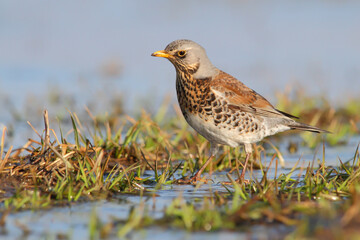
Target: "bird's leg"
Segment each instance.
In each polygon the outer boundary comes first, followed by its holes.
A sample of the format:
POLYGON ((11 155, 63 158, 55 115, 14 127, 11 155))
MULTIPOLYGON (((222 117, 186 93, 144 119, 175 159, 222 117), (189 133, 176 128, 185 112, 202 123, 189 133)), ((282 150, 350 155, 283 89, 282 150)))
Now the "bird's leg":
POLYGON ((247 166, 250 156, 252 153, 252 148, 251 144, 247 144, 249 143, 245 144, 244 143, 246 156, 245 161, 242 172, 238 180, 236 181, 239 182, 244 182, 244 179, 247 166))
POLYGON ((191 179, 192 182, 195 182, 201 179, 201 175, 204 170, 205 170, 208 165, 213 159, 216 155, 218 151, 218 145, 215 143, 210 143, 210 152, 209 157, 206 161, 191 179))
MULTIPOLYGON (((247 166, 249 160, 252 153, 252 148, 251 144, 245 144, 245 150, 246 156, 242 171, 239 177, 235 182, 242 183, 249 183, 249 181, 244 179, 247 166)), ((222 184, 229 185, 233 184, 233 180, 229 182, 222 182, 222 184)))
POLYGON ((185 180, 183 179, 179 179, 177 182, 181 184, 188 184, 195 183, 201 179, 201 175, 204 170, 205 170, 208 165, 216 155, 218 148, 217 144, 213 143, 211 143, 210 151, 210 155, 208 159, 206 161, 201 167, 195 174, 194 176, 189 179, 185 180))
POLYGON ((207 165, 211 162, 214 157, 215 156, 211 155, 202 166, 191 179, 192 182, 195 182, 201 179, 201 175, 204 170, 206 169, 207 165))
POLYGON ((245 174, 247 166, 248 161, 250 157, 251 153, 246 153, 246 157, 242 172, 241 173, 240 178, 237 180, 240 180, 242 183, 244 180, 245 174))

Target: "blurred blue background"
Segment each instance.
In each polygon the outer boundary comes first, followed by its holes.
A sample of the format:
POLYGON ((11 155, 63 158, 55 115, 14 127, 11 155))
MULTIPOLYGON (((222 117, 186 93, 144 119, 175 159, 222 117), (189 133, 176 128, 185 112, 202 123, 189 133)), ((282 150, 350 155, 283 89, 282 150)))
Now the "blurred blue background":
POLYGON ((59 108, 50 106, 53 102, 60 101, 60 109, 83 109, 85 104, 96 113, 110 112, 110 102, 114 99, 121 99, 127 112, 136 111, 143 107, 156 108, 168 93, 175 103, 175 72, 170 62, 149 56, 152 52, 163 49, 171 41, 181 38, 191 39, 201 44, 206 50, 214 65, 236 77, 274 103, 276 92, 283 92, 290 88, 303 87, 308 94, 323 94, 337 104, 357 95, 360 85, 360 2, 353 1, 176 1, 155 1, 0 1, 0 108, 0 122, 6 125, 25 112, 26 117, 19 119, 26 120, 34 115, 36 119, 41 120, 41 109, 48 108, 51 114, 58 114, 59 108))

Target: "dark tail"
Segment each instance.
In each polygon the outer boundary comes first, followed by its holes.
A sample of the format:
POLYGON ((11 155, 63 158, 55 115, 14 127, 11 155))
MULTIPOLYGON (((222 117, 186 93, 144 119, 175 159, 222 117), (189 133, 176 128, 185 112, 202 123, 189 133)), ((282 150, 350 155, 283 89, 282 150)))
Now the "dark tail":
POLYGON ((308 131, 318 133, 330 133, 332 132, 315 127, 305 124, 297 122, 295 122, 293 123, 288 125, 291 129, 298 130, 308 131))

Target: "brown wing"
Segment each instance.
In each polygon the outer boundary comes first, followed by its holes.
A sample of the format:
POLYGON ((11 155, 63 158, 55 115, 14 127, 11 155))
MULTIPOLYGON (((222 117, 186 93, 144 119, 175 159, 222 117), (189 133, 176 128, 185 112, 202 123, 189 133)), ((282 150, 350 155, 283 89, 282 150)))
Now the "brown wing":
POLYGON ((220 73, 212 80, 210 84, 210 88, 214 94, 226 98, 230 109, 238 110, 253 113, 265 117, 280 118, 288 118, 286 117, 297 118, 291 115, 280 111, 276 109, 262 96, 246 86, 235 78, 228 74, 224 72, 220 71, 220 73))

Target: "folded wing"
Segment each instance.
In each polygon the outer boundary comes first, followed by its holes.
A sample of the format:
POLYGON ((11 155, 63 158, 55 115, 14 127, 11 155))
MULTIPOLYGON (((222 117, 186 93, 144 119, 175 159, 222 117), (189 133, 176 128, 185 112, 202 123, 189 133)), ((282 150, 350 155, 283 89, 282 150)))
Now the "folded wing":
POLYGON ((263 97, 259 94, 253 90, 249 88, 235 78, 230 75, 226 73, 221 71, 211 83, 210 89, 216 96, 225 98, 228 103, 228 107, 231 109, 238 110, 255 114, 259 116, 273 118, 298 118, 287 113, 280 111, 276 109, 263 97))

